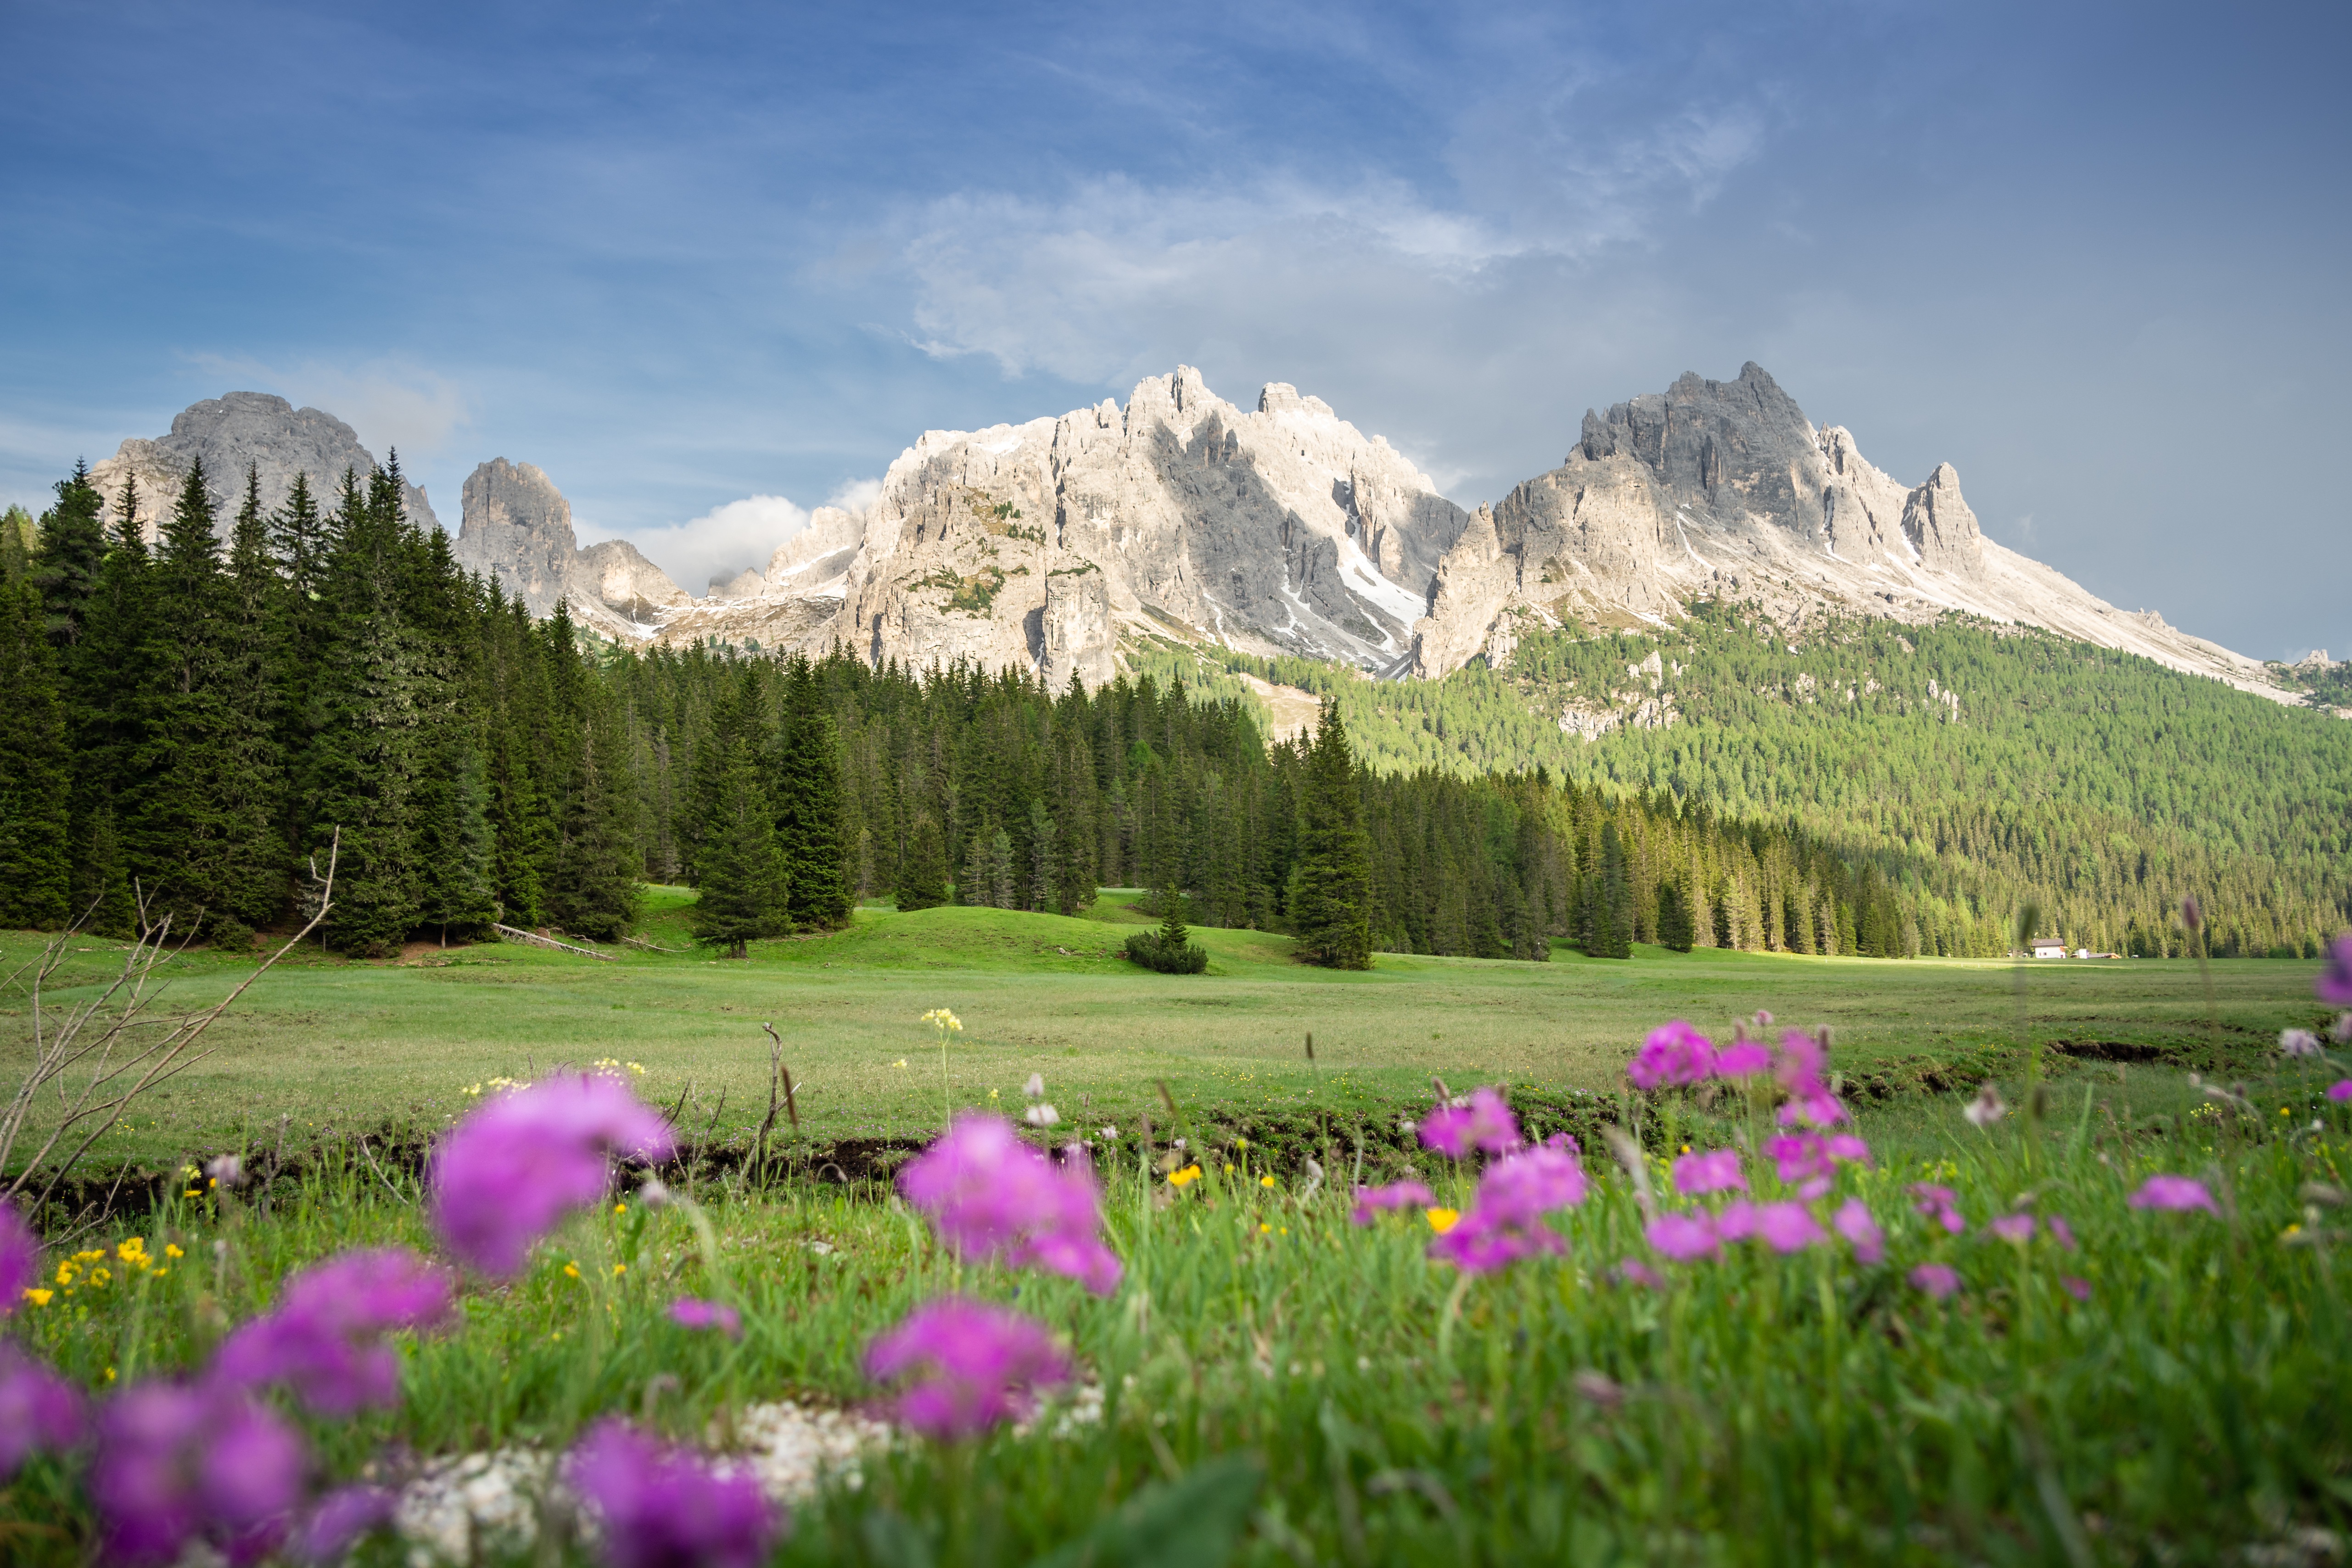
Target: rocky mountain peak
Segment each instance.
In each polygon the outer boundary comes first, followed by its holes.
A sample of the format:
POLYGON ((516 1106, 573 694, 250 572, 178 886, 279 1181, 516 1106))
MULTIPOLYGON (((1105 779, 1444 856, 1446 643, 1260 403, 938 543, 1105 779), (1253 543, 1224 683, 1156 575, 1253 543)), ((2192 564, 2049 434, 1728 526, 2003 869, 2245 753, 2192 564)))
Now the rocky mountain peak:
MULTIPOLYGON (((331 508, 346 470, 365 479, 380 467, 349 425, 319 408, 296 408, 283 397, 249 391, 235 391, 192 405, 173 417, 169 433, 158 438, 127 437, 114 455, 91 468, 91 479, 105 501, 105 518, 110 526, 125 479, 136 479, 139 521, 151 539, 170 512, 194 460, 201 457, 214 497, 222 537, 228 536, 250 467, 258 470, 263 509, 273 511, 286 501, 296 474, 306 474, 322 510, 331 508)), ((403 482, 404 503, 412 521, 424 527, 441 528, 423 489, 403 482)))
POLYGON ((506 594, 522 600, 534 616, 544 616, 562 600, 568 601, 574 618, 611 636, 643 638, 663 613, 688 605, 688 597, 626 541, 606 541, 584 549, 578 547, 571 507, 551 479, 533 464, 510 462, 502 457, 479 465, 463 484, 461 531, 452 551, 459 563, 499 584, 506 594))

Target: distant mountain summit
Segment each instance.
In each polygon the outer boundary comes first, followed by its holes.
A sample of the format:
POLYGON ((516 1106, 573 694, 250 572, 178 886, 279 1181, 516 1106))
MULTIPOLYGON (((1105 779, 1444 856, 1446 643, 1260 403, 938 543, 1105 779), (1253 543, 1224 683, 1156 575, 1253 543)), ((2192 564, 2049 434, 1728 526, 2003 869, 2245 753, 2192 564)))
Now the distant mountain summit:
POLYGON ((459 563, 498 583, 509 596, 521 599, 535 617, 551 614, 560 600, 568 600, 575 618, 608 635, 641 642, 656 631, 665 616, 692 603, 687 595, 627 542, 607 541, 583 549, 578 546, 569 503, 541 468, 499 458, 478 466, 463 486, 461 532, 451 552, 459 563))
MULTIPOLYGON (((249 465, 259 468, 261 505, 273 511, 286 500, 296 473, 306 473, 322 511, 331 510, 341 479, 348 469, 363 479, 380 466, 347 423, 318 408, 296 408, 283 397, 254 392, 230 392, 218 398, 198 402, 174 416, 169 434, 158 438, 126 438, 114 456, 94 466, 90 477, 105 502, 105 519, 111 526, 125 478, 137 479, 139 520, 151 538, 171 512, 194 458, 201 457, 219 510, 219 530, 226 539, 243 493, 249 465)), ((404 482, 404 500, 412 520, 436 529, 441 526, 422 488, 404 482)))

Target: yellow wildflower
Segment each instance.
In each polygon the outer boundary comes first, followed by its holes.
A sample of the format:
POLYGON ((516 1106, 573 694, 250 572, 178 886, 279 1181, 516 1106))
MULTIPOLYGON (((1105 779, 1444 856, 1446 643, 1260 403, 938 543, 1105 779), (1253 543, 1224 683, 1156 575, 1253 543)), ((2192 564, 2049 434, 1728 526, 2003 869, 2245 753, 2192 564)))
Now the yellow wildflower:
POLYGON ((54 1291, 48 1289, 26 1288, 22 1293, 24 1299, 39 1307, 46 1307, 53 1298, 54 1291))
POLYGON ((110 1384, 117 1379, 117 1370, 111 1366, 108 1366, 104 1372, 104 1380, 110 1384))
POLYGON ((625 1215, 627 1211, 627 1205, 624 1202, 615 1204, 613 1211, 614 1215, 625 1215))
POLYGON ((626 1272, 626 1264, 614 1264, 613 1268, 613 1272, 615 1277, 621 1276, 626 1272))
POLYGON ((580 1278, 580 1272, 576 1262, 567 1262, 562 1271, 570 1278, 576 1279, 580 1278))
POLYGON ((183 1249, 176 1245, 167 1243, 165 1247, 165 1257, 175 1259, 184 1256, 183 1249))
POLYGON ((1259 1228, 1261 1235, 1271 1234, 1271 1227, 1270 1224, 1261 1222, 1259 1228))
POLYGON ((1171 1185, 1180 1189, 1200 1179, 1203 1175, 1200 1166, 1195 1163, 1171 1173, 1168 1179, 1171 1185))
POLYGON ((1265 1188, 1273 1189, 1276 1184, 1275 1178, 1268 1174, 1260 1177, 1260 1185, 1265 1188))
POLYGON ((1427 1222, 1433 1230, 1441 1235, 1447 1233, 1457 1224, 1460 1216, 1458 1210, 1444 1207, 1432 1207, 1425 1210, 1427 1222))

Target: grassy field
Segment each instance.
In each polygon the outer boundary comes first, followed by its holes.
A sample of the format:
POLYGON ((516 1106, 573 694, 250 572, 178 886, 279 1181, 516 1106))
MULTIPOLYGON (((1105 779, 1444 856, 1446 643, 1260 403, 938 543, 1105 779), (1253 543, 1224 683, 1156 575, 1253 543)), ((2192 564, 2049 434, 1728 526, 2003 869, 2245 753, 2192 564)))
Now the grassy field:
MULTIPOLYGON (((1281 935, 1195 928, 1213 962, 1206 976, 1157 976, 1114 956, 1128 931, 1147 922, 1115 889, 1083 919, 950 907, 907 914, 868 907, 845 931, 753 944, 748 962, 620 947, 610 963, 515 943, 415 949, 400 963, 349 963, 308 951, 273 971, 214 1029, 215 1054, 154 1096, 94 1154, 100 1166, 275 1139, 283 1117, 296 1143, 330 1130, 431 1129, 471 1105, 467 1087, 606 1058, 642 1064, 647 1097, 690 1106, 695 1126, 739 1133, 766 1115, 771 1022, 796 1080, 805 1142, 919 1136, 941 1124, 941 1052, 919 1016, 947 1006, 965 1026, 947 1053, 945 1095, 955 1105, 1004 1103, 1037 1071, 1071 1121, 1123 1121, 1157 1103, 1156 1079, 1187 1103, 1228 1119, 1287 1109, 1387 1106, 1425 1096, 1432 1074, 1454 1085, 1504 1081, 1544 1092, 1614 1091, 1629 1048, 1655 1024, 1679 1016, 1714 1031, 1760 1007, 1788 1023, 1833 1026, 1836 1061, 1850 1073, 1956 1063, 1959 1079, 1997 1072, 2026 1035, 2102 1058, 2237 1063, 2261 1056, 2283 1026, 2320 1024, 2307 963, 2244 960, 2212 966, 2215 1026, 2196 965, 2183 962, 2043 963, 2027 972, 2021 1015, 2015 964, 1962 961, 1900 962, 1639 948, 1631 962, 1595 961, 1564 950, 1548 965, 1383 954, 1371 973, 1339 974, 1296 964, 1281 935)), ((163 1008, 215 1000, 247 965, 201 949, 172 961, 163 1008)), ((116 965, 115 943, 80 941, 52 1001, 73 1002, 116 965)), ((686 889, 654 889, 645 933, 656 945, 688 950, 686 889)), ((0 1075, 26 1059, 30 1014, 20 987, 0 1007, 0 1075)), ((0 937, 0 973, 36 952, 39 936, 0 937)), ((2143 1110, 2173 1105, 2152 1081, 2143 1110)))

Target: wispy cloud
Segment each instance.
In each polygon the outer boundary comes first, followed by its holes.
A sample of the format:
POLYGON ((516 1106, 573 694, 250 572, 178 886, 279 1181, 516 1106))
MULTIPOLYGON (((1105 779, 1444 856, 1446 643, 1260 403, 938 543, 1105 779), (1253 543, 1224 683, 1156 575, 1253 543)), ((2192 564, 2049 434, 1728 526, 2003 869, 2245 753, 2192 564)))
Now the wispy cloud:
POLYGON ((625 530, 603 528, 584 520, 576 522, 577 534, 583 543, 611 538, 626 539, 689 594, 703 595, 709 584, 729 581, 746 569, 763 570, 774 550, 808 523, 808 512, 783 496, 755 495, 727 502, 685 522, 667 526, 625 530))
POLYGON ((300 406, 316 406, 351 424, 364 446, 380 458, 390 449, 420 456, 439 452, 473 418, 468 398, 457 382, 403 359, 383 359, 348 365, 316 359, 276 365, 255 358, 198 353, 186 356, 194 366, 221 377, 221 391, 247 390, 276 393, 300 406))

